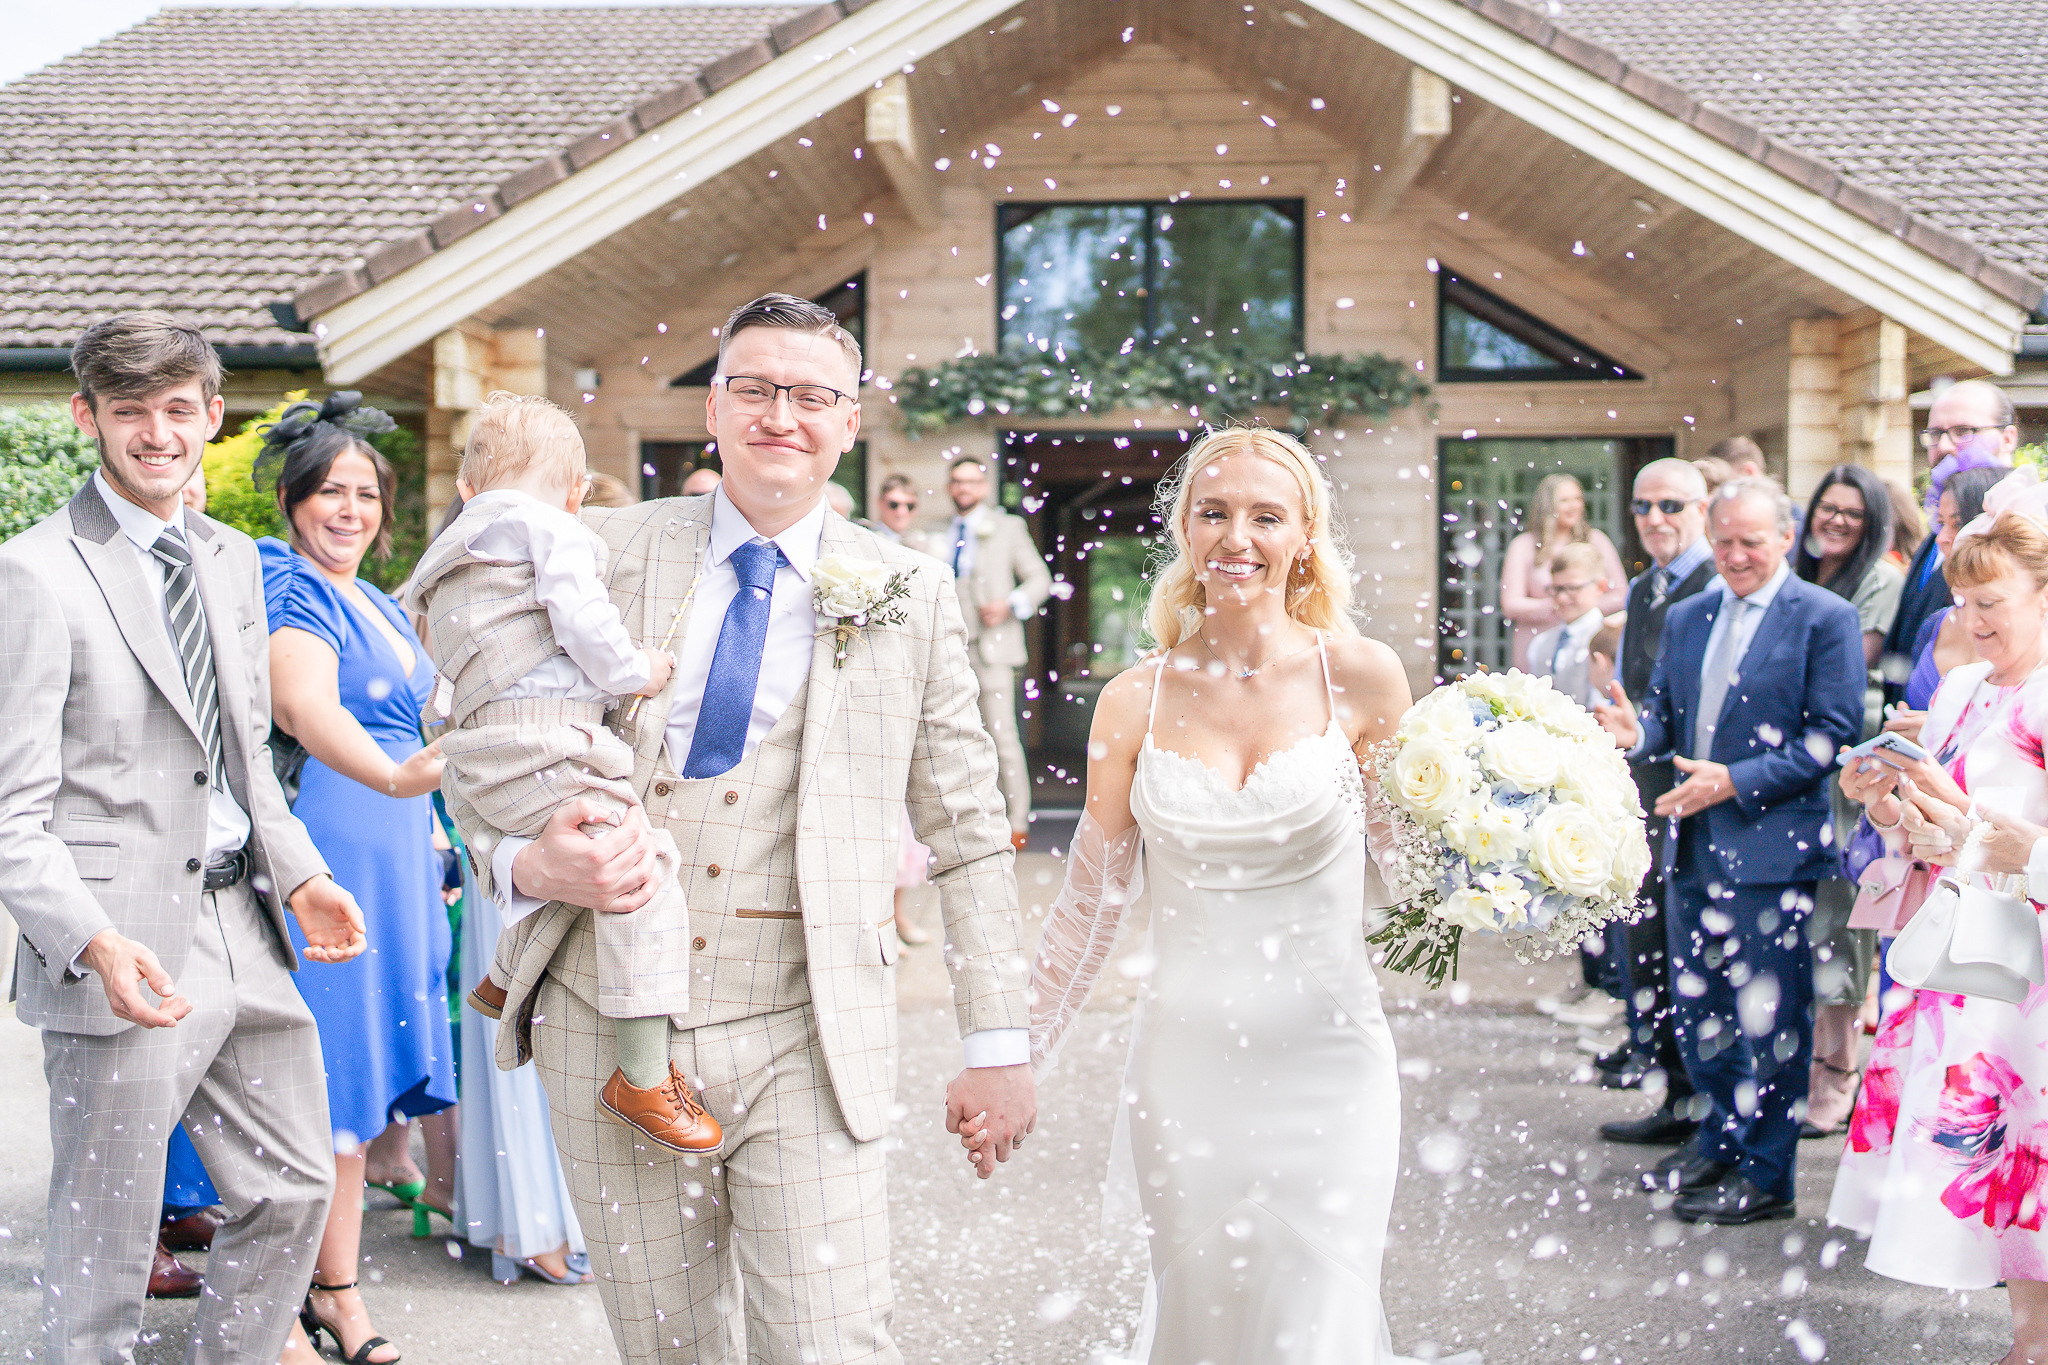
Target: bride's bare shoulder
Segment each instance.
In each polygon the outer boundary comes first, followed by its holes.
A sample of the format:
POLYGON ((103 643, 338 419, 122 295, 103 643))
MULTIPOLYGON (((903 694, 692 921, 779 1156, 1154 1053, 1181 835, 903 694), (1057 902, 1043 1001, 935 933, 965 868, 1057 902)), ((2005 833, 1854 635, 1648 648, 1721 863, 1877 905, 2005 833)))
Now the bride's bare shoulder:
POLYGON ((1329 643, 1329 653, 1334 681, 1341 685, 1376 691, 1397 687, 1405 691, 1407 687, 1407 672, 1395 651, 1383 642, 1360 636, 1333 636, 1329 643))

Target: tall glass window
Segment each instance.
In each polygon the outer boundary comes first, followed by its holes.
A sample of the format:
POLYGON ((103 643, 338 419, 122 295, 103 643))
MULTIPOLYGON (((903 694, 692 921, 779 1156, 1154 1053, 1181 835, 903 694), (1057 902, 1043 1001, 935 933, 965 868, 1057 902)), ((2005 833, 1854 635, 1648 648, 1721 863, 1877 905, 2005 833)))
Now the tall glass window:
POLYGON ((1243 342, 1255 350, 1284 355, 1299 350, 1302 318, 1302 206, 1299 200, 1103 204, 1007 204, 998 209, 1000 293, 998 338, 1003 349, 1067 347, 1102 353, 1149 345, 1213 340, 1243 342))

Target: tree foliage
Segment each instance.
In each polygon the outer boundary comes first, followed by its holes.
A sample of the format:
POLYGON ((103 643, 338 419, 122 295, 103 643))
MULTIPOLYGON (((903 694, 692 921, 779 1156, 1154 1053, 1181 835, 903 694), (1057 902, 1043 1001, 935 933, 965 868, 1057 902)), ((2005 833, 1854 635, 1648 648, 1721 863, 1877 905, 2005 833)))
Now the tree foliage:
POLYGON ((1426 399, 1431 387, 1406 364, 1383 355, 1270 355, 1236 344, 1207 341, 1154 347, 1130 347, 1111 355, 1057 347, 961 357, 936 366, 905 370, 892 392, 909 434, 920 435, 986 416, 1058 418, 1128 409, 1178 408, 1202 422, 1251 417, 1259 409, 1284 408, 1302 422, 1356 415, 1374 419, 1426 399))

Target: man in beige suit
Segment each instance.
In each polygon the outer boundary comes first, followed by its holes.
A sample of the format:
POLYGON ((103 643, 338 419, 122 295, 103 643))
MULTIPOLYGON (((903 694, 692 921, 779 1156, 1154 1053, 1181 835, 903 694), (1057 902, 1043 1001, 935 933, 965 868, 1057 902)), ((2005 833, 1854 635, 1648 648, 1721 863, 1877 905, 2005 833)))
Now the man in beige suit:
POLYGON ((1015 692, 1016 670, 1028 661, 1022 622, 1035 614, 1052 591, 1052 579, 1022 519, 1007 513, 993 501, 987 467, 971 456, 953 463, 947 489, 957 511, 940 543, 931 548, 952 567, 978 685, 981 716, 998 750, 1002 785, 1014 846, 1021 850, 1029 834, 1030 778, 1018 731, 1015 692))
POLYGON ((534 842, 499 837, 457 808, 480 874, 506 906, 516 940, 499 1064, 537 1061, 607 1310, 625 1359, 703 1364, 895 1362, 882 1142, 896 1089, 895 943, 891 906, 903 808, 933 852, 966 1065, 947 1090, 948 1127, 985 1114, 993 1136, 967 1153, 985 1177, 1035 1121, 1012 854, 955 598, 929 560, 849 523, 822 505, 825 483, 858 431, 859 348, 824 309, 772 294, 738 309, 726 325, 706 414, 726 467, 717 493, 585 514, 608 543, 611 596, 639 640, 675 649, 677 673, 659 696, 614 714, 638 758, 632 780, 644 804, 613 831, 588 838, 577 827, 599 812, 573 801, 534 842), (613 1066, 612 1033, 597 1014, 592 914, 634 913, 655 886, 648 820, 667 828, 680 848, 695 962, 688 1015, 676 1017, 672 1059, 726 1132, 722 1157, 675 1156, 598 1117, 593 1095, 613 1066), (902 591, 842 641, 814 602, 849 570, 899 582, 902 591))
POLYGON ((256 548, 246 535, 185 509, 180 498, 222 416, 219 359, 194 326, 147 311, 95 323, 73 347, 74 419, 99 444, 102 466, 66 508, 0 546, 0 725, 0 900, 22 931, 14 980, 19 1018, 43 1032, 53 1152, 43 1279, 44 1361, 97 1365, 132 1359, 156 1237, 169 1130, 182 1119, 230 1215, 216 1233, 187 1361, 276 1363, 310 1279, 334 1179, 320 1039, 289 974, 298 967, 284 915, 296 916, 314 962, 344 962, 364 949, 363 920, 285 804, 269 756, 269 638, 256 548))

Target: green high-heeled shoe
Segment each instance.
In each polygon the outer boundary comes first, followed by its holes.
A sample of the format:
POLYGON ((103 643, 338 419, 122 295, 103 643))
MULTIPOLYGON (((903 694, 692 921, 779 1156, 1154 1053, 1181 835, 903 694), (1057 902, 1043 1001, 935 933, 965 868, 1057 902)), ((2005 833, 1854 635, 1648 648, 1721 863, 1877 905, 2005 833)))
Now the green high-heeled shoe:
POLYGON ((427 1186, 423 1178, 408 1181, 385 1183, 365 1180, 366 1194, 368 1189, 378 1189, 390 1194, 399 1201, 401 1205, 410 1208, 427 1186))
POLYGON ((428 1239, 436 1236, 431 1226, 431 1216, 437 1216, 448 1223, 450 1235, 458 1233, 459 1229, 452 1215, 421 1200, 416 1199, 412 1204, 413 1220, 412 1236, 417 1239, 428 1239))

